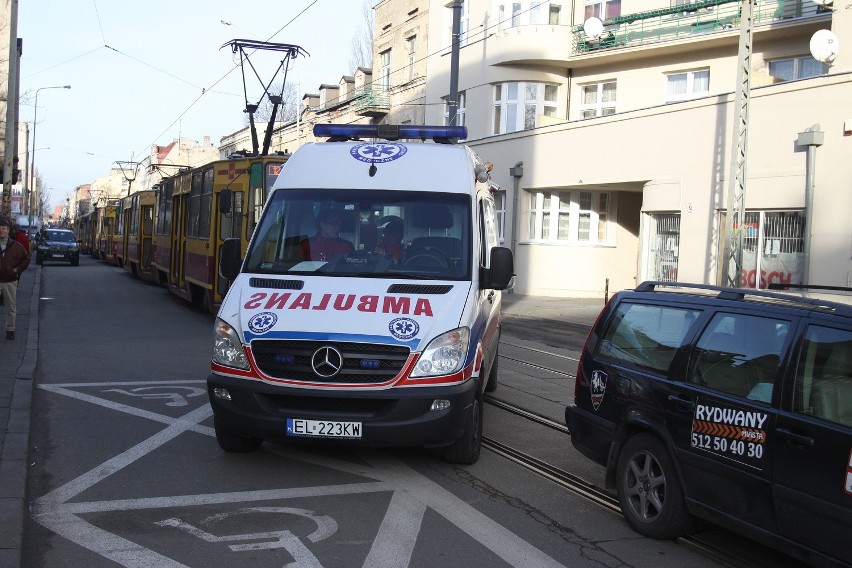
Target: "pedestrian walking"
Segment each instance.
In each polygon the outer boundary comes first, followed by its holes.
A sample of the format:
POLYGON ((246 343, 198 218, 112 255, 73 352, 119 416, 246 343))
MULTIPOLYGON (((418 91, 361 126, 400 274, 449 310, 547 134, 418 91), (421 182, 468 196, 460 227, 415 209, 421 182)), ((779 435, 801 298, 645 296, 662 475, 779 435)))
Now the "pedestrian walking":
POLYGON ((4 300, 6 316, 6 340, 14 340, 16 309, 16 297, 19 275, 29 266, 29 252, 17 241, 10 235, 11 223, 6 219, 0 219, 0 293, 4 300))

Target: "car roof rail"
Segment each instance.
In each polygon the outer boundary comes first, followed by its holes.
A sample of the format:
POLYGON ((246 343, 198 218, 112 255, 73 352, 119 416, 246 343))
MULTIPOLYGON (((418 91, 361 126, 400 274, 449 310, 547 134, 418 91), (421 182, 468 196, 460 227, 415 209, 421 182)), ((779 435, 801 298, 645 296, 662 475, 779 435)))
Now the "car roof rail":
MULTIPOLYGON (((664 281, 646 281, 639 284, 634 290, 638 292, 656 292, 658 287, 673 288, 683 288, 718 292, 715 298, 729 300, 744 300, 748 296, 754 298, 779 301, 787 304, 805 308, 834 311, 848 315, 852 315, 852 307, 837 301, 795 296, 764 290, 726 287, 714 285, 664 281)), ((850 288, 832 286, 800 285, 786 284, 790 288, 795 288, 834 291, 852 291, 850 288)), ((775 285, 770 285, 771 291, 776 289, 775 285)))

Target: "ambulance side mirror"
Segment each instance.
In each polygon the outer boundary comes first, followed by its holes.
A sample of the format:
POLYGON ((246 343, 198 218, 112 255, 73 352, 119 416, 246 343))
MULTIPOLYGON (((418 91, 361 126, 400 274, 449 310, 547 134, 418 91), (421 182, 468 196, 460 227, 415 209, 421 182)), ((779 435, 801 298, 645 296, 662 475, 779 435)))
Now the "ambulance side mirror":
POLYGON ((220 276, 230 281, 235 280, 240 270, 241 265, 240 250, 240 238, 229 238, 224 240, 219 252, 219 272, 220 276))
POLYGON ((511 249, 504 247, 492 247, 490 255, 490 268, 482 270, 480 281, 480 287, 483 289, 490 289, 503 290, 508 289, 514 278, 514 272, 513 257, 511 249))

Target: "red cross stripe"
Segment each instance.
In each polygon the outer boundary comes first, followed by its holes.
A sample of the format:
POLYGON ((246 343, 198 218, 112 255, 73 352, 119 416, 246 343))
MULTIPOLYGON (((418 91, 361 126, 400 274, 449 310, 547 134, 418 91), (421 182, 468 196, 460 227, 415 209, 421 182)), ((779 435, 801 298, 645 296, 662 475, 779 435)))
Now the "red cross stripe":
POLYGON ((237 169, 235 163, 230 163, 227 169, 221 169, 217 170, 217 174, 222 175, 227 175, 229 180, 234 180, 237 176, 246 172, 245 168, 241 169, 237 169))

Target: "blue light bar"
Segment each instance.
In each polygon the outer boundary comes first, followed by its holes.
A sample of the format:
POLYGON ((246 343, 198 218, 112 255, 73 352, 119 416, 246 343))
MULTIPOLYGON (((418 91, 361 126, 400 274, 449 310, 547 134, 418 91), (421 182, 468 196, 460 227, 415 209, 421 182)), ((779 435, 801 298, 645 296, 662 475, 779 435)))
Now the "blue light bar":
POLYGON ((325 137, 335 140, 351 140, 363 138, 376 138, 388 140, 411 139, 432 139, 438 142, 453 142, 467 138, 467 129, 463 126, 398 125, 333 124, 314 124, 313 132, 316 137, 325 137))

